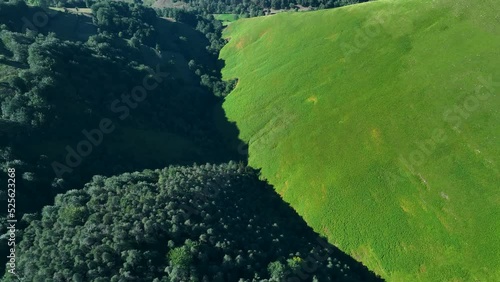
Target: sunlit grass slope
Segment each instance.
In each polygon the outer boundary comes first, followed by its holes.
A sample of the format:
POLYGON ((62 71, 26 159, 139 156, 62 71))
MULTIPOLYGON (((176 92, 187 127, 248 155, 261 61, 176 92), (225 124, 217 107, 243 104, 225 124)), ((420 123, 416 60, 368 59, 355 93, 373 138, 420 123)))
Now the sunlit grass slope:
POLYGON ((239 126, 241 138, 249 143, 249 162, 253 167, 262 168, 262 174, 316 231, 328 236, 332 242, 361 261, 381 276, 392 281, 500 281, 500 171, 500 17, 498 1, 386 1, 382 0, 343 8, 303 13, 284 13, 272 16, 240 20, 230 25, 224 35, 231 40, 220 53, 226 64, 223 74, 226 79, 238 78, 240 82, 224 103, 226 115, 239 126))

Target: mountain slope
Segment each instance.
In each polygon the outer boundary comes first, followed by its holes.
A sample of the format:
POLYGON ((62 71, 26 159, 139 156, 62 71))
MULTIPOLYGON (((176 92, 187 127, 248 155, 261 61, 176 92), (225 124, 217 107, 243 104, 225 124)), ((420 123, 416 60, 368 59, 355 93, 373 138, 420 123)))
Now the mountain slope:
POLYGON ((226 99, 224 106, 228 118, 237 123, 241 138, 249 143, 249 164, 262 170, 262 174, 314 229, 332 239, 332 243, 360 260, 377 273, 393 281, 425 280, 488 281, 500 278, 499 245, 500 224, 495 220, 500 214, 498 189, 500 148, 499 144, 500 120, 498 93, 500 89, 500 22, 498 10, 492 0, 479 3, 467 1, 378 1, 331 10, 302 13, 289 13, 237 21, 227 28, 225 35, 230 41, 220 54, 226 65, 222 73, 226 79, 239 78, 238 86, 226 99))

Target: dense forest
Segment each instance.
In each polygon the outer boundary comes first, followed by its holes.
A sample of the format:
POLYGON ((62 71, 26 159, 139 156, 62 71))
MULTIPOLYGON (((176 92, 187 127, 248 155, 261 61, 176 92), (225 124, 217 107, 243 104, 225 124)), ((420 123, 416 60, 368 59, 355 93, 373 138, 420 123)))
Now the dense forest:
MULTIPOLYGON (((231 88, 216 75, 218 67, 216 58, 204 48, 210 44, 201 33, 167 36, 165 29, 174 28, 181 34, 183 30, 166 21, 159 21, 152 9, 141 6, 115 2, 100 3, 93 6, 98 33, 90 36, 86 42, 63 40, 55 33, 42 34, 27 30, 24 34, 13 20, 5 17, 16 15, 11 9, 29 9, 22 1, 14 5, 4 4, 1 11, 4 24, 0 33, 3 69, 0 95, 2 131, 1 151, 2 163, 5 167, 13 167, 23 172, 21 186, 26 187, 20 190, 37 197, 19 197, 26 200, 30 198, 52 198, 54 194, 47 191, 59 192, 61 182, 66 187, 81 185, 96 173, 107 174, 147 167, 156 167, 163 162, 179 163, 185 160, 212 161, 224 161, 240 156, 235 152, 229 152, 215 121, 214 110, 219 102, 216 95, 225 95, 231 88), (74 151, 89 150, 78 145, 85 139, 103 139, 103 144, 93 144, 90 154, 74 169, 65 160, 68 155, 75 155, 74 151), (166 148, 149 157, 140 153, 154 148, 139 148, 132 151, 129 145, 140 141, 145 146, 161 142, 175 149, 166 148), (103 120, 113 122, 113 133, 104 135, 96 132, 103 120), (124 14, 116 24, 114 14, 118 11, 124 14), (193 49, 190 41, 205 44, 193 49), (204 84, 221 89, 215 92, 204 84), (129 137, 129 144, 120 141, 129 137), (113 167, 110 163, 121 164, 113 167), (164 28, 160 33, 156 28, 164 28)), ((31 202, 21 203, 21 207, 41 207, 31 202)))
POLYGON ((171 167, 161 170, 147 170, 143 172, 127 173, 113 177, 94 176, 84 189, 72 190, 57 196, 54 205, 45 207, 40 216, 30 215, 24 216, 25 224, 29 224, 23 235, 23 240, 19 247, 20 256, 18 265, 20 277, 28 281, 369 281, 377 280, 367 269, 318 237, 292 209, 281 200, 271 187, 258 180, 256 173, 242 164, 230 163, 222 165, 195 165, 191 167, 171 167))
MULTIPOLYGON (((22 173, 18 175, 17 210, 19 214, 35 211, 52 202, 55 195, 68 189, 80 187, 95 174, 109 175, 138 169, 162 167, 171 163, 214 162, 243 159, 245 155, 237 151, 236 145, 227 143, 235 136, 234 128, 225 122, 223 114, 219 109, 220 97, 231 90, 231 84, 220 81, 219 63, 210 48, 210 43, 203 34, 183 25, 157 18, 154 10, 140 5, 110 2, 96 4, 93 8, 95 16, 92 20, 98 28, 85 41, 73 40, 73 31, 60 30, 59 26, 69 23, 68 15, 60 13, 51 16, 48 24, 36 30, 24 28, 22 19, 30 19, 38 13, 46 13, 41 9, 28 7, 22 2, 2 4, 0 12, 1 27, 0 36, 0 82, 1 124, 0 155, 2 169, 13 168, 22 173), (122 17, 116 19, 115 12, 123 13, 122 17)), ((6 200, 6 187, 2 187, 0 194, 2 201, 6 200)))
MULTIPOLYGON (((220 71, 224 63, 218 60, 218 52, 226 42, 221 38, 222 24, 211 15, 197 10, 156 10, 136 2, 88 1, 84 5, 91 7, 91 14, 55 10, 26 4, 22 1, 0 3, 0 166, 2 170, 16 169, 16 205, 18 257, 16 273, 26 281, 239 281, 281 281, 286 278, 304 281, 353 281, 378 279, 364 267, 318 237, 275 193, 268 185, 259 180, 258 173, 245 167, 246 155, 245 144, 239 141, 236 127, 227 121, 221 107, 222 100, 233 88, 237 81, 222 81, 220 71), (176 22, 161 17, 173 16, 176 22), (192 163, 214 163, 199 166, 192 163)), ((3 269, 7 250, 6 211, 1 211, 0 248, 3 269)), ((44 6, 80 6, 79 2, 45 2, 28 2, 44 6)), ((0 190, 0 200, 6 203, 8 194, 5 184, 0 190)), ((18 278, 7 273, 4 278, 10 282, 18 278)), ((0 182, 7 183, 6 174, 1 173, 0 182)))

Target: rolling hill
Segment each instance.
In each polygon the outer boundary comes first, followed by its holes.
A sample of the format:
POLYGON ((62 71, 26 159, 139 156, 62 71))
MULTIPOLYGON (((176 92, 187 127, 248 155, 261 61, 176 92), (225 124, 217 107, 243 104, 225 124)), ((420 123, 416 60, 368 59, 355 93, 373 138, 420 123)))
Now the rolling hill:
POLYGON ((237 123, 241 139, 249 143, 249 164, 257 169, 316 231, 330 238, 331 242, 365 264, 384 278, 393 281, 500 281, 500 222, 499 194, 500 128, 500 14, 494 1, 386 1, 382 0, 330 10, 284 14, 234 21, 223 34, 229 41, 220 54, 226 65, 222 72, 225 79, 238 78, 237 88, 225 99, 224 108, 229 119, 237 123))

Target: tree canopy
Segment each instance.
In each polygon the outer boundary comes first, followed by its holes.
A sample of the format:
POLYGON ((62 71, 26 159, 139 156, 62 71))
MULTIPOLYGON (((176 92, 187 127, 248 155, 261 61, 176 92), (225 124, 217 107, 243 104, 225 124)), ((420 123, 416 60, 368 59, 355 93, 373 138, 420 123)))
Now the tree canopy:
POLYGON ((40 216, 26 215, 23 219, 28 226, 22 234, 23 239, 19 246, 18 274, 27 281, 119 281, 127 280, 140 281, 285 281, 294 281, 299 278, 304 281, 376 281, 376 277, 360 264, 351 259, 336 248, 322 241, 289 206, 285 204, 269 185, 257 179, 257 172, 237 163, 231 163, 220 165, 196 165, 188 167, 173 166, 160 170, 149 170, 110 177, 96 176, 82 189, 69 191, 56 197, 54 205, 44 207, 40 216))

